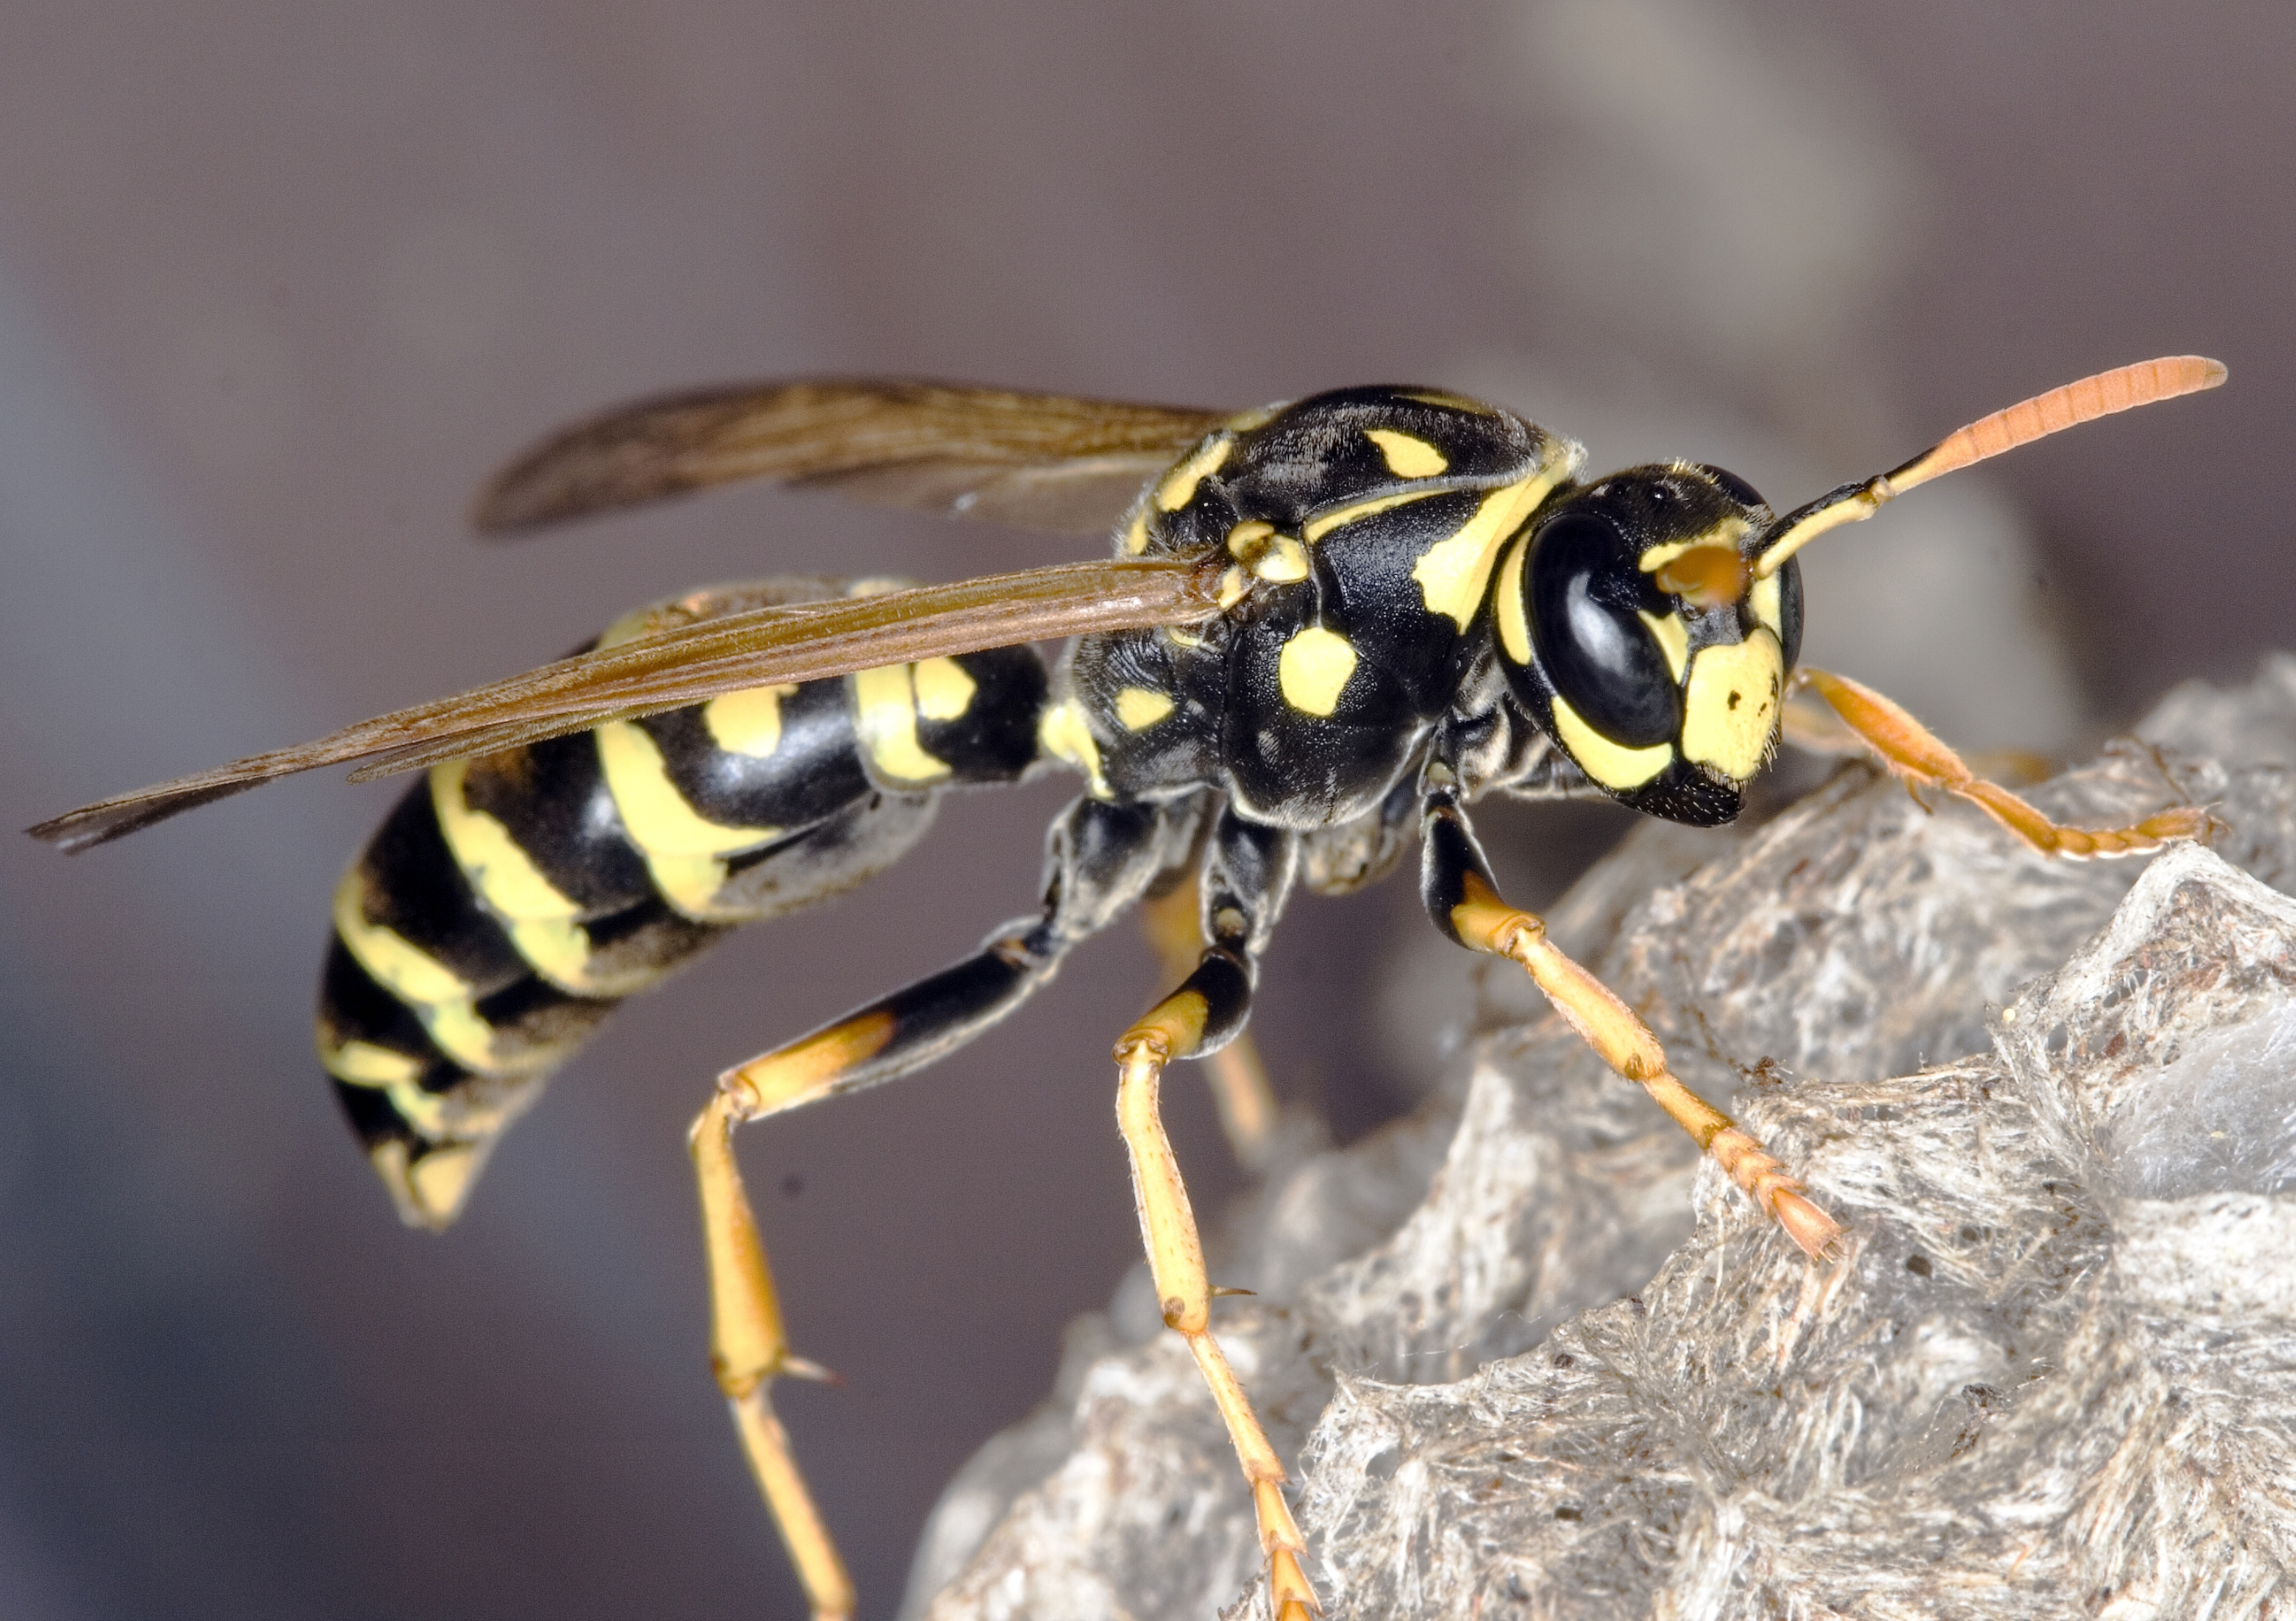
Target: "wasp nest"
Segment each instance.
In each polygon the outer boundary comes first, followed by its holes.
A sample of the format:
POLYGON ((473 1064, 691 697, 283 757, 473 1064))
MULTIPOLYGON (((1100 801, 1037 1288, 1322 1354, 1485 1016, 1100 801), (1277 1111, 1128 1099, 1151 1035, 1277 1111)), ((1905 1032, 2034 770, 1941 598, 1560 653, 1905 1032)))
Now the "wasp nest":
MULTIPOLYGON (((2115 823, 2182 798, 2214 805, 2222 833, 2144 862, 2073 864, 2035 856, 1965 806, 1927 815, 1894 784, 1854 768, 1751 836, 1646 827, 1587 876, 1556 914, 1557 932, 1652 1023, 1682 1074, 1800 1169, 1850 1235, 1841 1264, 1815 1267, 1513 980, 1488 980, 1489 1016, 1444 1089, 1414 1117, 1281 1176, 1234 1225, 1214 1274, 1260 1296, 1221 1304, 1215 1324, 1287 1459, 1327 1612, 1335 1617, 2256 1616, 2296 1601, 2296 659, 2276 659, 2244 692, 2181 689, 2125 744, 2030 795, 2061 821, 2115 823)), ((950 1488, 919 1553, 909 1609, 933 1617, 1264 1616, 1250 1509, 1221 1425, 1188 1355, 1137 1281, 1074 1332, 1058 1391, 1031 1420, 990 1444, 950 1488)))

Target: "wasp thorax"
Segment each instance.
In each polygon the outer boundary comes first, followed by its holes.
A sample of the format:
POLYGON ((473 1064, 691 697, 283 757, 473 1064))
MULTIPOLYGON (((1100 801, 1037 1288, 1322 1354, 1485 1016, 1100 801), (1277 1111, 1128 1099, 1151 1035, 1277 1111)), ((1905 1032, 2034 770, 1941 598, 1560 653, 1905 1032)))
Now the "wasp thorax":
POLYGON ((1516 693, 1598 786, 1641 809, 1695 823, 1726 820, 1736 811, 1740 790, 1767 759, 1775 740, 1784 676, 1799 638, 1799 577, 1754 581, 1746 554, 1770 515, 1752 488, 1722 470, 1681 463, 1627 470, 1558 499, 1505 567, 1496 612, 1502 662, 1516 693))

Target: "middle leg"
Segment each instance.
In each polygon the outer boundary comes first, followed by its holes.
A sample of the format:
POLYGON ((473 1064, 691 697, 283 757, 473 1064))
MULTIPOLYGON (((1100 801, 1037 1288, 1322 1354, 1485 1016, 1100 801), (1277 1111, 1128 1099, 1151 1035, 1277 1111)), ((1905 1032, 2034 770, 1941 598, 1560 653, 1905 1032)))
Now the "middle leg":
POLYGON ((1209 1329, 1210 1288, 1188 1195, 1160 1118, 1160 1079, 1170 1060, 1214 1053, 1238 1036, 1248 1017, 1258 958, 1288 892, 1298 856, 1293 834, 1243 822, 1228 812, 1221 816, 1205 855, 1201 886, 1205 946, 1192 974, 1121 1036, 1113 1052, 1119 1068, 1118 1119, 1131 1160, 1138 1215, 1164 1322, 1185 1339, 1223 1417, 1251 1492, 1275 1621, 1305 1621, 1321 1608, 1301 1567, 1306 1544, 1282 1493, 1286 1473, 1237 1378, 1209 1329))

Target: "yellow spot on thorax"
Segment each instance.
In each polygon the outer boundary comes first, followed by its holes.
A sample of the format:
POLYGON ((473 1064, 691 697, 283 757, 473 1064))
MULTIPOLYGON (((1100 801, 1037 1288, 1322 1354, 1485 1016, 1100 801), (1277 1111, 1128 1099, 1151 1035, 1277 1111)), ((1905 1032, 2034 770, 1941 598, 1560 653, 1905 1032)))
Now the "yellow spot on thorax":
POLYGON ((1673 759, 1672 746, 1663 743, 1643 748, 1631 748, 1616 743, 1591 727, 1559 693, 1553 699, 1552 708, 1558 737, 1575 760, 1599 786, 1621 792, 1644 784, 1664 771, 1673 759))
POLYGON ((1487 417, 1499 414, 1493 407, 1484 402, 1440 389, 1414 389, 1401 391, 1401 397, 1437 406, 1487 417))
POLYGON ((1224 432, 1212 436, 1184 461, 1172 469, 1158 485, 1154 497, 1156 507, 1166 512, 1177 512, 1193 497, 1203 479, 1218 470, 1236 444, 1234 438, 1224 432))
POLYGON ((1448 460, 1437 446, 1415 437, 1392 430, 1368 430, 1365 436, 1376 446, 1390 471, 1398 478, 1418 479, 1437 476, 1447 471, 1448 460))
POLYGON ((1777 638, 1762 627, 1740 643, 1703 648, 1694 657, 1685 693, 1682 745, 1685 757, 1742 782, 1751 778, 1767 758, 1778 725, 1784 657, 1777 638))
POLYGON ((780 684, 724 693, 702 705, 702 722, 713 741, 725 751, 758 758, 769 758, 777 749, 782 732, 782 700, 798 692, 794 684, 780 684))
POLYGON ((1307 579, 1311 569, 1304 544, 1298 538, 1278 533, 1272 524, 1256 519, 1237 523, 1226 538, 1226 550, 1257 577, 1271 584, 1287 584, 1307 579))
POLYGON ((1500 548, 1533 513, 1553 486, 1554 472, 1543 471, 1489 493, 1463 526, 1450 536, 1430 546, 1412 571, 1421 586, 1427 612, 1450 617, 1464 634, 1480 607, 1500 548))
POLYGON ((1334 529, 1389 510, 1447 493, 1439 488, 1407 491, 1373 498, 1334 509, 1310 520, 1303 527, 1302 535, 1312 544, 1334 529))
POLYGON ((1118 719, 1130 732, 1143 731, 1166 718, 1175 708, 1174 700, 1167 694, 1144 688, 1128 686, 1119 692, 1115 705, 1118 719))
POLYGON ((1327 717, 1335 711, 1340 696, 1357 663, 1357 653, 1345 637, 1321 626, 1310 626, 1294 634, 1281 648, 1278 661, 1279 687, 1286 701, 1294 708, 1314 716, 1327 717))
POLYGON ((1072 697, 1046 708, 1039 723, 1038 741, 1042 753, 1076 766, 1086 775, 1089 790, 1096 798, 1110 798, 1112 793, 1104 775, 1099 747, 1080 707, 1072 697))
POLYGON ((1526 531, 1509 546, 1501 563, 1495 594, 1496 622, 1502 647, 1507 657, 1518 667, 1529 667, 1532 659, 1532 646, 1521 578, 1531 541, 1526 531))

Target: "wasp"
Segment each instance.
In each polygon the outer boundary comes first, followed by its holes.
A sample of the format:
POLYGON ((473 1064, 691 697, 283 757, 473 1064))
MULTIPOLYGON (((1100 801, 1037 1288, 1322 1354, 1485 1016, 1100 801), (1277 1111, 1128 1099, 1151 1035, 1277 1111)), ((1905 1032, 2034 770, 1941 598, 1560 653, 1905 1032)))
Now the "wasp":
POLYGON ((1431 388, 1360 387, 1234 415, 904 381, 815 380, 658 397, 576 423, 511 463, 480 500, 482 529, 519 530, 752 478, 832 489, 857 499, 1114 539, 1112 557, 946 585, 788 577, 700 591, 629 613, 578 655, 504 681, 69 813, 30 831, 76 850, 291 772, 348 762, 361 778, 424 769, 336 890, 318 1020, 319 1052, 355 1130, 407 1220, 437 1228, 454 1219, 490 1146, 620 998, 658 981, 730 927, 797 911, 887 869, 921 836, 940 794, 1065 767, 1085 784, 1052 825, 1038 903, 962 961, 723 1073, 692 1134, 713 1306, 712 1361, 748 1459, 817 1617, 849 1616, 855 1595, 767 1398, 774 1378, 820 1374, 791 1349, 731 1139, 741 1124, 912 1072, 983 1030, 1045 984, 1076 943, 1195 875, 1177 985, 1115 1040, 1118 1116, 1163 1321, 1186 1339, 1230 1431, 1251 1493, 1275 1614, 1301 1621, 1317 1608, 1277 1458, 1210 1326, 1214 1289, 1158 1102, 1166 1066, 1227 1050, 1247 1023, 1259 966, 1293 885, 1344 892, 1390 870, 1417 838, 1423 904, 1436 929, 1464 948, 1515 961, 1615 1072, 1640 1085, 1804 1252, 1833 1255, 1840 1230, 1778 1159, 1677 1079, 1644 1022, 1499 893, 1469 821, 1480 796, 1602 796, 1681 823, 1727 823, 1776 748, 1794 695, 1909 784, 1970 800, 2039 850, 2073 857, 2134 854, 2206 831, 2205 812, 2180 805, 2121 829, 2062 827, 1969 767, 1898 706, 1848 677, 1800 667, 1802 546, 1923 482, 2075 423, 2219 384, 2222 364, 2182 356, 2101 373, 1979 420, 1898 467, 1777 515, 1745 481, 1714 465, 1669 461, 1586 479, 1582 447, 1507 410, 1431 388))

